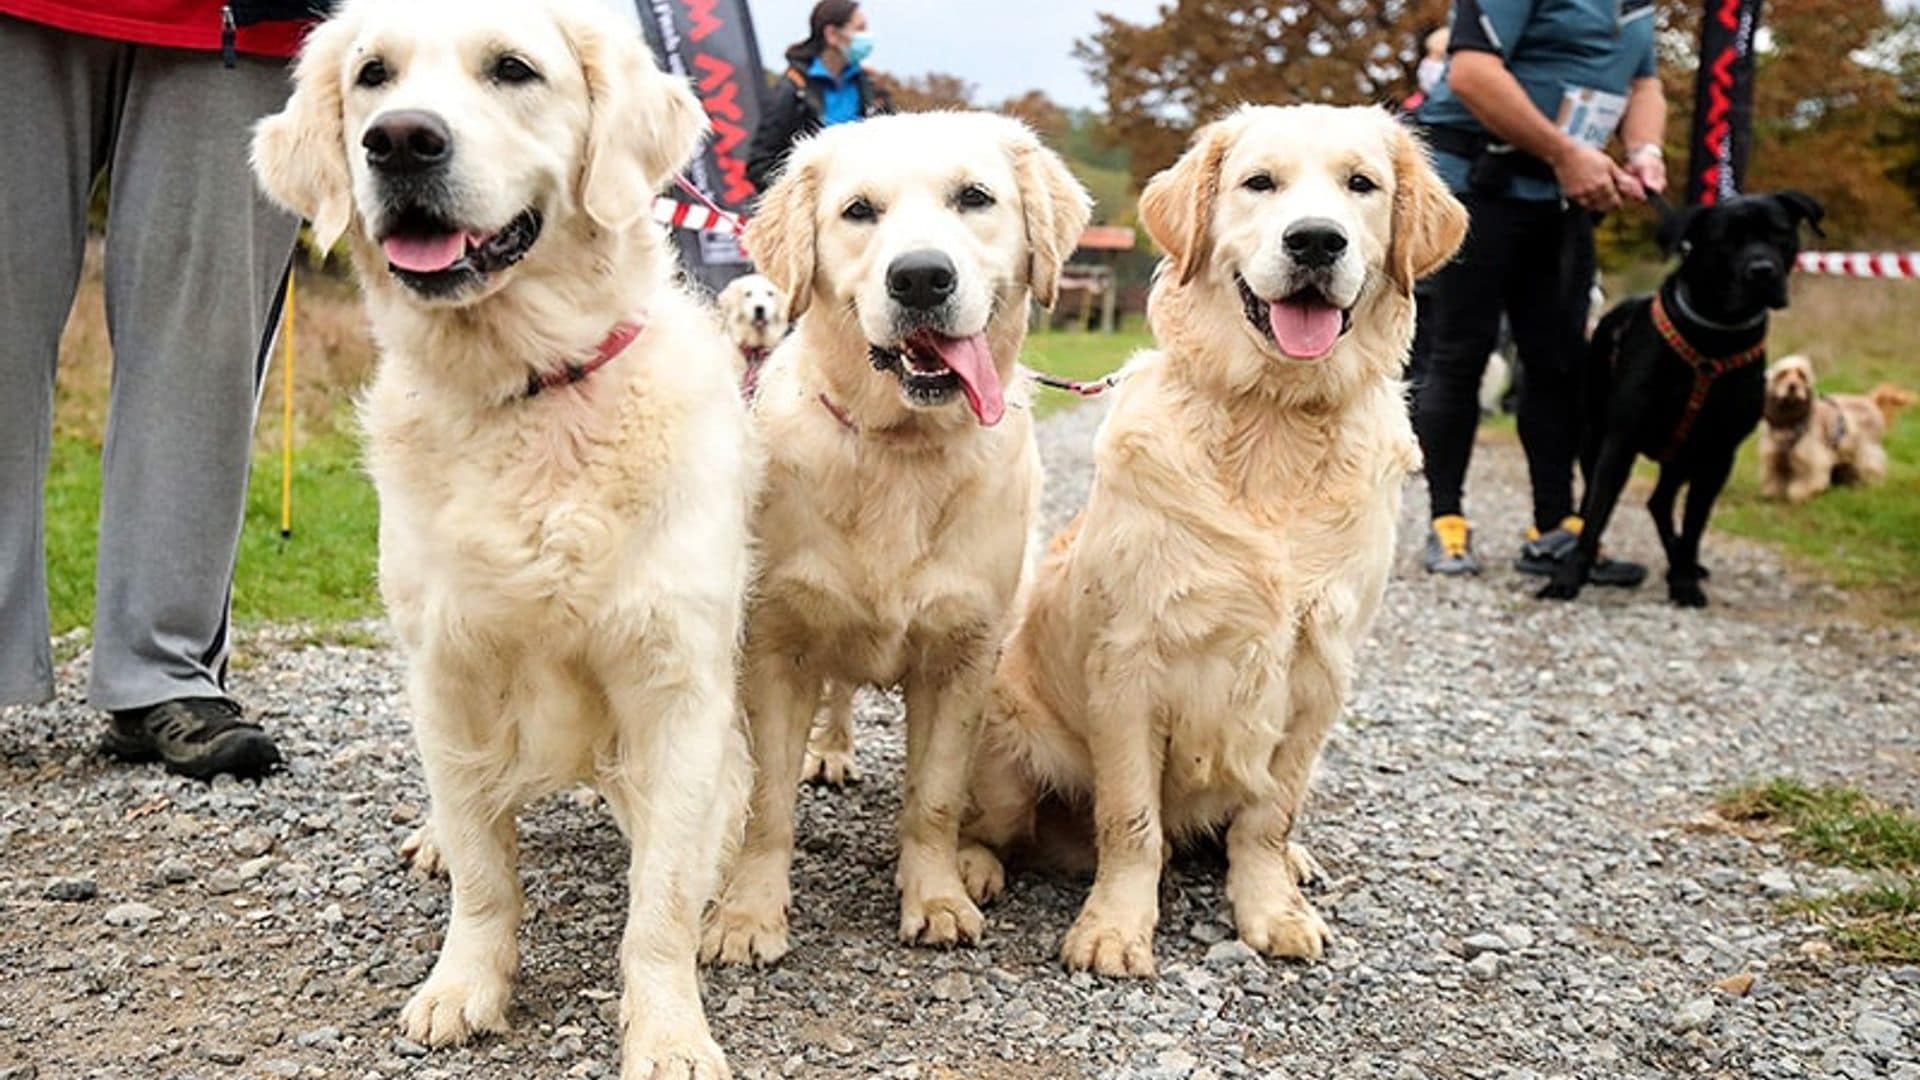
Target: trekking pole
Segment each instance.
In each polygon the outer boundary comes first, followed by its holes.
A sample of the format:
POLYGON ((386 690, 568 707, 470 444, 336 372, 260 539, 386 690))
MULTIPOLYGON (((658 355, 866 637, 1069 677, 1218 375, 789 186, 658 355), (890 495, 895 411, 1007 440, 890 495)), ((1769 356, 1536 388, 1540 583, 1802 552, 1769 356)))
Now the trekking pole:
POLYGON ((295 359, 294 335, 295 315, 295 273, 290 269, 287 276, 284 317, 281 331, 283 339, 282 466, 280 533, 283 540, 289 540, 292 534, 292 488, 294 435, 293 428, 294 413, 293 402, 295 379, 294 367, 295 359))

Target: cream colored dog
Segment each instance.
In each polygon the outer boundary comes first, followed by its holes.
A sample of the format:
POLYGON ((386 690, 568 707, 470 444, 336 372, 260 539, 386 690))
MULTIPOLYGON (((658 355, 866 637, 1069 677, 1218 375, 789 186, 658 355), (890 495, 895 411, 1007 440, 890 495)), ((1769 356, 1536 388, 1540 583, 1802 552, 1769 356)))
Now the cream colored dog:
POLYGON ((1136 360, 1097 439, 1095 488, 1081 521, 1042 564, 1001 663, 976 765, 963 868, 971 895, 984 902, 1004 887, 1000 852, 1032 836, 1042 797, 1091 810, 1099 865, 1092 891, 1062 947, 1067 966, 1112 975, 1152 974, 1159 877, 1171 843, 1226 826, 1229 895, 1241 939, 1268 955, 1319 957, 1329 932, 1298 889, 1314 862, 1291 838, 1314 761, 1350 690, 1357 651, 1378 608, 1392 561, 1402 480, 1419 462, 1398 377, 1414 328, 1413 282, 1449 259, 1463 238, 1467 219, 1407 132, 1382 110, 1311 107, 1245 109, 1202 130, 1186 155, 1145 189, 1140 217, 1170 258, 1156 280, 1149 314, 1162 351, 1136 360))
POLYGON ((1866 395, 1843 394, 1823 395, 1816 392, 1814 368, 1808 356, 1792 355, 1775 362, 1768 370, 1761 447, 1761 484, 1763 497, 1801 503, 1842 482, 1873 487, 1884 480, 1889 466, 1883 441, 1897 414, 1916 400, 1913 393, 1887 383, 1866 395))
POLYGON ((758 274, 747 274, 733 280, 719 294, 716 303, 724 329, 737 349, 735 375, 750 393, 757 379, 759 368, 788 332, 787 300, 767 278, 758 274))
POLYGON ((673 285, 665 245, 647 219, 652 193, 697 149, 706 123, 687 85, 658 72, 636 30, 585 0, 353 0, 306 44, 290 105, 259 127, 254 152, 261 183, 278 201, 313 218, 321 247, 347 234, 383 359, 363 406, 370 466, 381 501, 380 588, 408 664, 413 722, 432 799, 431 838, 452 879, 452 910, 439 961, 400 1016, 407 1037, 437 1047, 505 1029, 523 900, 516 871, 515 814, 530 799, 582 780, 599 789, 631 844, 628 921, 621 949, 624 1077, 721 1077, 728 1071, 700 1007, 696 971, 700 921, 743 811, 750 762, 735 714, 734 654, 750 567, 748 526, 758 463, 728 360, 731 349, 707 311, 673 285))
POLYGON ((900 828, 900 937, 910 943, 941 945, 977 940, 983 922, 960 880, 956 849, 968 764, 1023 558, 1041 481, 1030 413, 1008 387, 1025 334, 1030 296, 1051 302, 1060 270, 1089 218, 1088 198, 1059 159, 1014 121, 981 113, 887 117, 831 130, 798 148, 745 236, 761 268, 793 301, 797 328, 766 368, 754 410, 772 460, 758 526, 763 562, 748 621, 743 682, 757 769, 746 843, 707 931, 704 955, 728 963, 771 963, 787 952, 795 793, 804 742, 825 684, 903 686, 907 705, 908 753, 900 828))

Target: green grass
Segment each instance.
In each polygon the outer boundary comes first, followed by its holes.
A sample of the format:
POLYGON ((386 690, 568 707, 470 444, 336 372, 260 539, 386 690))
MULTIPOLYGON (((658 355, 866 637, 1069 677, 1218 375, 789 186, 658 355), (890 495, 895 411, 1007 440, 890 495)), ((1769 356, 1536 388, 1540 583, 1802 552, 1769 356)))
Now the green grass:
MULTIPOLYGON (((1022 361, 1038 371, 1082 381, 1094 380, 1119 369, 1135 351, 1153 346, 1153 339, 1145 329, 1123 331, 1112 335, 1083 332, 1040 332, 1029 336, 1022 361)), ((1077 397, 1064 392, 1042 388, 1035 404, 1036 415, 1044 416, 1077 403, 1077 397)))
MULTIPOLYGON (((1920 409, 1910 409, 1896 419, 1885 442, 1891 465, 1886 483, 1874 488, 1836 488, 1799 507, 1761 499, 1758 435, 1745 443, 1728 489, 1716 507, 1713 527, 1778 546, 1796 562, 1855 592, 1885 614, 1920 622, 1920 409)), ((1885 382, 1920 390, 1920 285, 1903 281, 1860 281, 1802 276, 1796 279, 1792 306, 1776 318, 1769 346, 1773 358, 1803 352, 1813 359, 1822 393, 1864 393, 1885 382)))
POLYGON ((1828 927, 1837 943, 1867 959, 1909 962, 1920 960, 1920 820, 1909 810, 1883 803, 1855 789, 1835 786, 1811 787, 1793 779, 1772 779, 1727 792, 1716 802, 1720 816, 1735 822, 1769 825, 1783 829, 1785 841, 1797 854, 1823 865, 1844 867, 1878 876, 1870 885, 1830 896, 1789 900, 1781 910, 1811 918, 1828 927))
MULTIPOLYGON (((377 509, 372 486, 359 467, 356 446, 347 436, 332 436, 303 446, 296 457, 294 531, 290 541, 280 537, 280 462, 277 454, 258 453, 253 470, 233 596, 234 617, 242 623, 295 622, 333 628, 378 614, 375 584, 377 509)), ((56 439, 49 483, 47 530, 49 598, 54 633, 91 623, 100 483, 98 447, 77 437, 56 439)))
POLYGON ((1719 814, 1731 820, 1783 825, 1795 850, 1819 863, 1863 870, 1920 870, 1920 821, 1909 811, 1881 803, 1855 789, 1843 787, 1811 787, 1793 779, 1773 779, 1729 792, 1718 801, 1719 814))
POLYGON ((1809 917, 1829 927, 1837 944, 1866 959, 1894 963, 1909 963, 1920 959, 1920 881, 1909 878, 1879 882, 1870 887, 1823 898, 1790 901, 1783 906, 1784 910, 1809 917))

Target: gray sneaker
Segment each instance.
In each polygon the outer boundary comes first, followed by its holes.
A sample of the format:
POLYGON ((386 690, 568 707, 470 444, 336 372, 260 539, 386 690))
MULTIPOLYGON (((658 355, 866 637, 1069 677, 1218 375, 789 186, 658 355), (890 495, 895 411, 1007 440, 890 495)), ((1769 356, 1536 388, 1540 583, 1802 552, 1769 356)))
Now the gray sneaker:
MULTIPOLYGON (((1532 533, 1523 545, 1514 565, 1520 573, 1541 577, 1555 577, 1562 563, 1573 556, 1579 545, 1581 520, 1570 516, 1562 526, 1544 534, 1532 533)), ((1588 582, 1596 586, 1620 588, 1637 588, 1647 579, 1648 571, 1644 565, 1623 560, 1613 560, 1602 553, 1588 573, 1588 582)))
POLYGON ((148 708, 116 712, 101 746, 106 753, 123 761, 140 762, 162 761, 170 772, 206 781, 224 773, 243 778, 258 778, 276 769, 283 761, 276 746, 260 727, 242 719, 242 709, 234 702, 219 698, 193 698, 166 702, 148 708))
POLYGON ((1427 540, 1424 562, 1427 572, 1447 576, 1474 576, 1481 573, 1482 565, 1472 551, 1472 530, 1465 517, 1451 515, 1434 519, 1427 540))

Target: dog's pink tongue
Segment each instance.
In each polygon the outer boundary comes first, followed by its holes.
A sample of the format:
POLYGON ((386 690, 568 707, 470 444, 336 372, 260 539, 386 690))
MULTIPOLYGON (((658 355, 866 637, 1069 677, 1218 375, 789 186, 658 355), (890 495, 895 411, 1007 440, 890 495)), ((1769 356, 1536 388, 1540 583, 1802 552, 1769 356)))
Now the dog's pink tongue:
POLYGON ((1003 419, 1006 409, 1003 387, 985 336, 977 335, 966 338, 950 338, 936 334, 929 335, 931 344, 942 360, 959 377, 970 406, 983 426, 993 427, 1003 419))
POLYGON ((466 250, 467 236, 463 233, 447 233, 433 236, 393 236, 384 241, 383 248, 390 264, 401 270, 420 273, 433 273, 447 269, 462 258, 466 250))
POLYGON ((1298 359, 1316 359, 1329 353, 1342 333, 1344 319, 1340 310, 1317 297, 1274 301, 1270 310, 1273 333, 1276 343, 1285 355, 1298 359))

